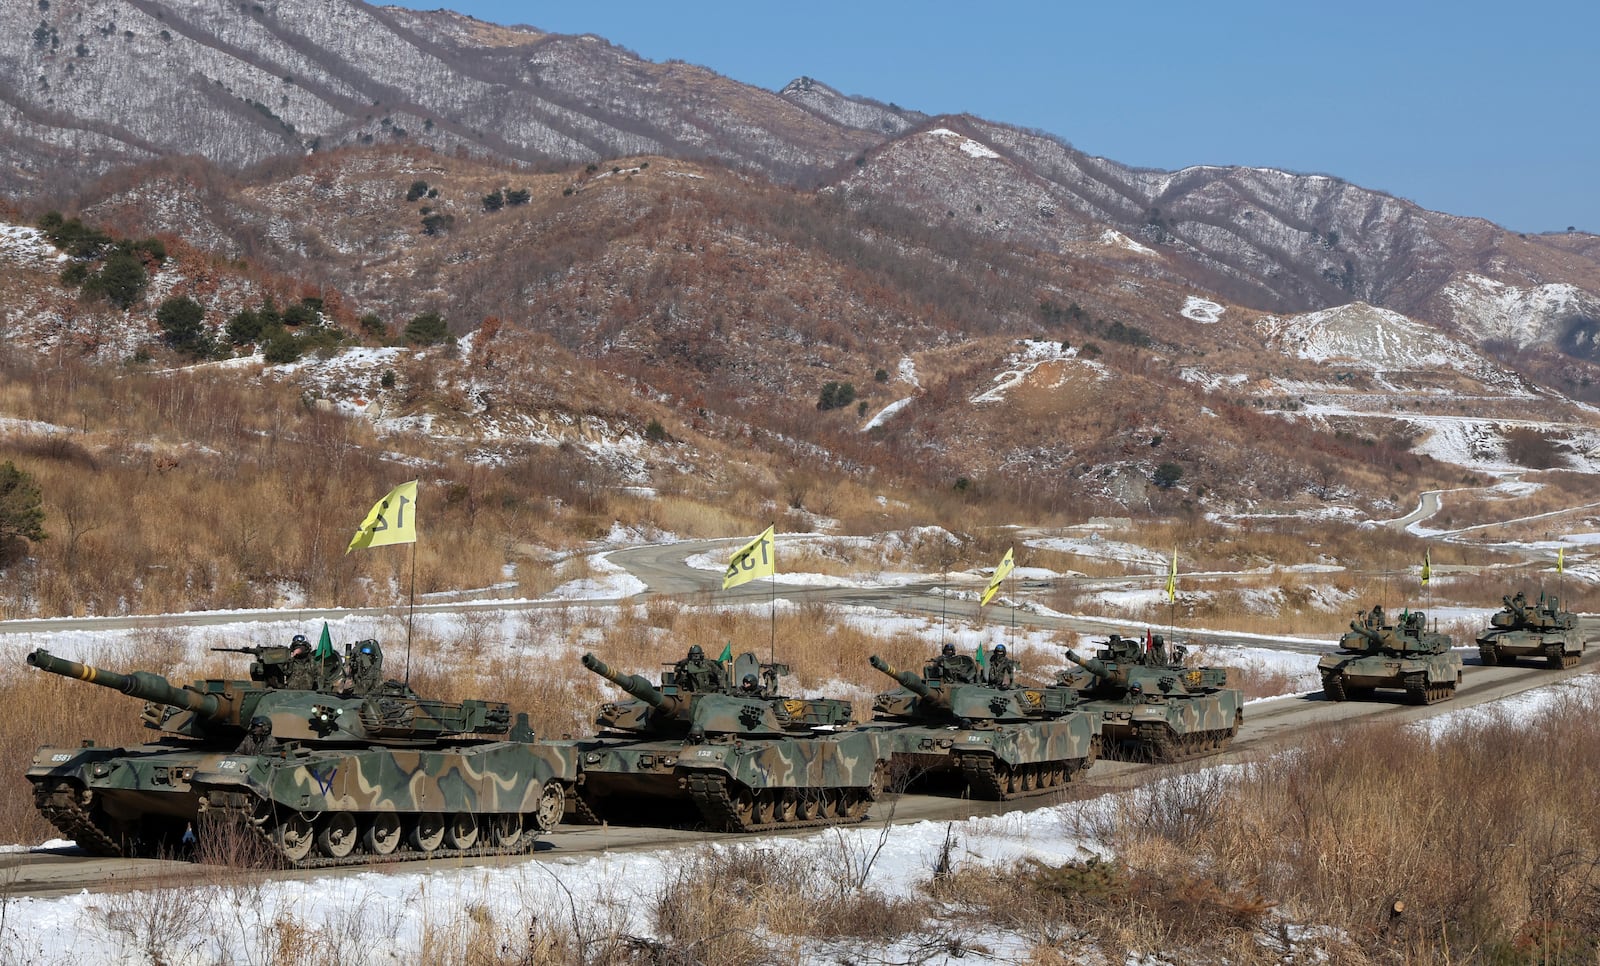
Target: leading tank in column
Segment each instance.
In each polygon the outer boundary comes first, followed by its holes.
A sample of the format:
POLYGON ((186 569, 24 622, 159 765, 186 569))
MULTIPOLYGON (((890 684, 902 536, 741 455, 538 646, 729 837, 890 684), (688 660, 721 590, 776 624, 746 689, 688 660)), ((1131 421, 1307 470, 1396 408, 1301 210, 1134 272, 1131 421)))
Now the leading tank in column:
POLYGON ((378 685, 365 692, 349 679, 324 691, 282 688, 258 659, 252 679, 205 679, 180 687, 149 671, 118 674, 35 650, 26 662, 42 670, 106 687, 144 701, 143 722, 160 736, 141 746, 118 748, 81 745, 39 748, 27 773, 39 812, 87 852, 115 856, 195 854, 205 858, 232 828, 246 830, 245 840, 263 846, 245 851, 296 866, 340 865, 365 861, 514 853, 531 850, 535 837, 561 820, 564 792, 561 774, 576 770, 569 752, 543 746, 503 702, 472 699, 453 703, 419 697, 397 681, 378 685))

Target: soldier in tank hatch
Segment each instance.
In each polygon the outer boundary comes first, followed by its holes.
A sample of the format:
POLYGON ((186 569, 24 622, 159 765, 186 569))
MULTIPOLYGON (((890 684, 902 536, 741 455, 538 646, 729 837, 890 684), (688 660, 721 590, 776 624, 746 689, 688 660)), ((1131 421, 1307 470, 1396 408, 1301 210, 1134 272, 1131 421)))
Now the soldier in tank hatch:
POLYGON ((1004 643, 1000 643, 995 646, 988 660, 988 681, 992 686, 1000 688, 1009 688, 1015 686, 1015 674, 1020 665, 1016 660, 1011 658, 1004 643))
POLYGON ((726 671, 721 662, 707 659, 700 645, 692 645, 684 659, 674 666, 673 681, 680 690, 702 693, 727 691, 726 671))
POLYGON ((940 655, 926 666, 924 676, 931 683, 938 681, 953 683, 978 683, 980 675, 978 666, 972 657, 957 654, 954 644, 946 642, 942 647, 940 655))

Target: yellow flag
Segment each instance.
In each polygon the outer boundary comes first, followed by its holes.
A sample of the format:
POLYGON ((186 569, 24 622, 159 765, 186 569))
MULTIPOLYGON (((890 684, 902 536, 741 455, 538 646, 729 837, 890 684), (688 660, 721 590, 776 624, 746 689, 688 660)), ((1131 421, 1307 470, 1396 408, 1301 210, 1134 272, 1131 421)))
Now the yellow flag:
POLYGON ((1001 583, 1014 569, 1013 554, 1013 548, 1008 548, 1000 563, 995 569, 994 573, 985 591, 980 600, 980 607, 987 604, 997 591, 1001 583))
POLYGON ((347 547, 347 555, 351 550, 403 543, 415 543, 417 539, 415 513, 418 482, 413 481, 397 486, 374 505, 347 547))
POLYGON ((1425 586, 1428 585, 1431 579, 1431 551, 1425 551, 1425 556, 1421 571, 1421 584, 1425 586))
POLYGON ((731 559, 724 578, 723 589, 729 589, 755 579, 775 575, 775 541, 774 526, 769 526, 765 531, 738 551, 731 559))
POLYGON ((1177 568, 1177 551, 1175 546, 1173 553, 1169 569, 1166 587, 1166 593, 1169 599, 1169 603, 1175 603, 1177 568))
POLYGON ((1558 546, 1558 554, 1556 564, 1556 569, 1558 574, 1564 573, 1564 545, 1558 546))

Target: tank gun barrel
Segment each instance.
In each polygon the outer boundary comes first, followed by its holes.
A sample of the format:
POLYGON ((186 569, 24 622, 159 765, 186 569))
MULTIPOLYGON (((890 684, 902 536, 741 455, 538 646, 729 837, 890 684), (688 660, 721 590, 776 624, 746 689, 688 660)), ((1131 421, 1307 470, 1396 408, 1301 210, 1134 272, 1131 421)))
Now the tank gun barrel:
POLYGON ((194 712, 206 718, 225 718, 230 710, 220 695, 204 694, 185 688, 173 686, 166 678, 152 672, 140 671, 124 674, 96 668, 92 666, 54 656, 44 649, 38 649, 26 656, 27 664, 48 672, 85 681, 149 701, 194 712))
POLYGON ((873 655, 869 658, 871 665, 876 669, 893 678, 901 685, 921 698, 939 701, 939 695, 929 687, 920 675, 910 671, 898 671, 877 655, 873 655))
POLYGON ((1077 654, 1075 650, 1068 648, 1065 656, 1074 663, 1082 667, 1095 677, 1111 681, 1118 681, 1125 677, 1124 673, 1108 666, 1098 658, 1085 658, 1077 654))
POLYGON ((666 694, 650 684, 648 680, 641 676, 616 672, 606 664, 591 653, 585 653, 581 659, 584 666, 591 671, 607 679, 627 693, 652 707, 671 712, 677 712, 682 701, 676 696, 666 694))
POLYGON ((1378 644, 1382 642, 1382 636, 1380 632, 1363 626, 1359 621, 1352 620, 1349 625, 1352 630, 1373 644, 1378 644))

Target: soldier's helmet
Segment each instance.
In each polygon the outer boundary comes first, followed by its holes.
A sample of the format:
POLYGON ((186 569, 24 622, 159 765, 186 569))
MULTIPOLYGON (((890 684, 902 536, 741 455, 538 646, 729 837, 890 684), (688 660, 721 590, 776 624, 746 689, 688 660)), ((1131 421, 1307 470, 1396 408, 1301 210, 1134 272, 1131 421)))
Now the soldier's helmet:
POLYGON ((310 647, 308 639, 303 635, 298 634, 293 637, 290 649, 292 655, 299 656, 310 652, 310 647))
POLYGON ((956 653, 956 649, 953 643, 945 643, 941 649, 941 654, 944 656, 954 656, 956 653))
POLYGON ((249 729, 251 733, 262 734, 266 734, 270 733, 271 727, 271 723, 268 717, 260 715, 255 715, 251 720, 249 729))
POLYGON ((1007 651, 1006 645, 1002 643, 995 645, 993 652, 995 656, 1002 657, 1006 655, 1007 651))
POLYGON ((368 656, 372 656, 375 652, 374 646, 370 643, 364 643, 359 649, 360 654, 368 656))
POLYGON ((704 657, 703 649, 698 645, 693 645, 689 648, 688 655, 688 660, 702 660, 704 657))
POLYGON ((742 689, 746 691, 753 691, 757 690, 759 686, 759 682, 754 674, 746 674, 741 683, 742 689))

